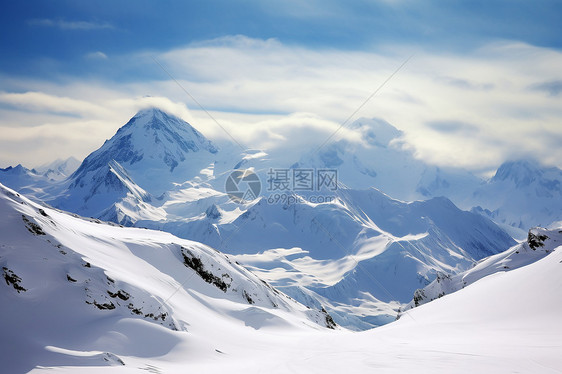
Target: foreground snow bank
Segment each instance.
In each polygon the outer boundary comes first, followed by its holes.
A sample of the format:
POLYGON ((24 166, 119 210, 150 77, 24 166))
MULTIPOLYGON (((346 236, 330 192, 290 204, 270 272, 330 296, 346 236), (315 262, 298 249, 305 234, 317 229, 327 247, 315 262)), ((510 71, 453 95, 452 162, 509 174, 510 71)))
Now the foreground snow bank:
POLYGON ((222 331, 269 329, 318 329, 335 327, 326 311, 309 309, 279 292, 220 252, 199 243, 180 239, 166 233, 148 230, 126 228, 93 220, 87 220, 36 204, 0 184, 0 274, 3 278, 0 288, 0 328, 3 348, 0 352, 1 372, 24 372, 38 365, 58 366, 75 365, 123 365, 122 356, 153 357, 170 353, 181 343, 199 342, 198 349, 215 351, 223 340, 222 331))
POLYGON ((124 228, 75 218, 54 210, 40 207, 4 188, 0 197, 0 258, 4 279, 0 287, 1 371, 8 373, 31 372, 78 373, 136 372, 171 373, 199 372, 214 373, 276 373, 299 372, 328 373, 355 372, 510 373, 514 372, 555 373, 561 367, 562 305, 562 251, 557 244, 550 254, 526 266, 485 277, 454 293, 406 312, 400 320, 377 329, 359 333, 322 328, 312 321, 326 322, 327 315, 309 310, 273 290, 223 255, 197 243, 181 240, 162 232, 124 228), (143 315, 138 315, 127 305, 130 300, 136 308, 143 308, 143 315), (167 313, 166 318, 154 319, 150 314, 167 313))

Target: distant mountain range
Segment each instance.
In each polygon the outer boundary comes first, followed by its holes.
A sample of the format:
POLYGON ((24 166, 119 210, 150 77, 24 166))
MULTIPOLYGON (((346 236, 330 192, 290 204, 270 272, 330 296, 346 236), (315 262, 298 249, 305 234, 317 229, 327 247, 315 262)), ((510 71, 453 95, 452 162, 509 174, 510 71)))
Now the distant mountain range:
POLYGON ((311 307, 325 307, 339 324, 359 329, 380 325, 394 319, 399 307, 410 300, 415 290, 427 286, 440 274, 458 274, 469 269, 480 260, 508 249, 516 243, 510 236, 521 238, 529 227, 562 220, 561 171, 555 168, 544 168, 530 161, 507 162, 500 167, 494 177, 485 181, 463 170, 438 168, 415 159, 411 153, 393 145, 402 133, 383 120, 360 119, 350 127, 363 138, 363 145, 340 141, 326 145, 315 153, 305 153, 281 160, 272 159, 264 150, 243 150, 228 144, 220 148, 183 120, 154 108, 139 112, 110 139, 77 166, 71 161, 41 169, 44 173, 19 167, 0 169, 0 182, 56 208, 122 225, 145 227, 167 231, 180 237, 203 243, 234 256, 236 260, 293 297, 311 307), (276 191, 267 191, 271 169, 294 170, 337 170, 338 188, 333 191, 283 191, 284 200, 273 201, 269 198, 276 191), (240 205, 229 198, 224 186, 232 171, 240 168, 250 170, 261 179, 261 195, 240 205), (326 201, 312 202, 319 195, 326 201))

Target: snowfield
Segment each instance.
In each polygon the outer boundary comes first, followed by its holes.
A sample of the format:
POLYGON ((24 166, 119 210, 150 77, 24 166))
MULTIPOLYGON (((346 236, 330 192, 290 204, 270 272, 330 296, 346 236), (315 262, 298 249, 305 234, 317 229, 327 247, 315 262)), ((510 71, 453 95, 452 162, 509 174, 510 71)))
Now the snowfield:
POLYGON ((279 292, 222 254, 202 244, 177 238, 164 232, 126 228, 96 220, 86 220, 39 205, 0 185, 0 263, 3 279, 0 295, 2 334, 2 363, 9 362, 8 372, 28 371, 37 365, 70 365, 83 362, 98 364, 121 362, 115 355, 159 356, 184 341, 189 345, 197 341, 197 351, 220 349, 224 341, 236 341, 238 333, 223 335, 222 331, 269 330, 295 327, 313 329, 336 328, 327 312, 307 308, 279 292), (217 334, 217 341, 208 336, 210 326, 217 334), (68 350, 88 351, 74 354, 68 350))
MULTIPOLYGON (((33 372, 86 373, 101 372, 171 373, 200 372, 216 373, 365 372, 510 373, 514 372, 557 373, 562 367, 562 249, 553 244, 549 254, 526 266, 484 277, 456 292, 404 313, 398 321, 373 330, 358 332, 328 328, 330 318, 322 311, 309 309, 278 292, 224 255, 202 244, 177 238, 164 232, 132 228, 83 219, 33 203, 12 190, 2 187, 0 191, 0 263, 4 277, 0 287, 1 371, 8 373, 33 372)), ((552 227, 558 234, 562 227, 552 227)))
POLYGON ((448 294, 455 292, 485 277, 501 272, 510 271, 531 264, 553 252, 558 247, 562 244, 562 230, 556 228, 555 224, 551 229, 535 228, 529 230, 527 241, 520 243, 505 251, 481 260, 470 269, 458 274, 449 274, 439 273, 436 279, 430 284, 422 289, 416 290, 413 300, 403 309, 409 309, 436 299, 448 294))

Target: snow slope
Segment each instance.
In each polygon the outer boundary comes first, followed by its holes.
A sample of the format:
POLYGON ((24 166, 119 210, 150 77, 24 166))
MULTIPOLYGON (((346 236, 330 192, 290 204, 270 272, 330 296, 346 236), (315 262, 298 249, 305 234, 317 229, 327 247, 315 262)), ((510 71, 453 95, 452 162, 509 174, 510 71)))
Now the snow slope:
POLYGON ((528 234, 527 241, 520 243, 505 251, 495 255, 486 258, 480 261, 469 270, 456 274, 451 274, 439 273, 434 281, 423 289, 418 289, 414 294, 414 299, 403 309, 410 309, 459 290, 483 278, 499 272, 511 271, 518 268, 529 265, 550 254, 558 247, 562 245, 562 230, 556 229, 532 228, 528 234))
MULTIPOLYGON (((0 288, 0 326, 2 345, 0 356, 2 371, 11 373, 27 371, 38 365, 122 365, 121 356, 155 357, 166 354, 179 347, 195 355, 208 350, 215 353, 223 344, 222 330, 240 333, 246 330, 317 329, 334 326, 328 314, 320 310, 312 310, 282 294, 223 254, 202 244, 177 238, 167 233, 122 227, 93 220, 86 220, 34 203, 0 184, 0 268, 3 278, 0 288), (207 335, 208 327, 213 326, 214 335, 207 335)), ((235 334, 225 339, 235 339, 235 334)))
POLYGON ((340 189, 333 201, 319 204, 307 203, 305 198, 298 204, 269 204, 264 198, 231 211, 216 208, 218 215, 211 217, 205 214, 182 221, 151 225, 148 221, 141 224, 175 233, 181 237, 189 237, 235 255, 237 259, 259 275, 306 305, 325 305, 338 323, 351 328, 370 328, 393 320, 400 303, 407 303, 415 290, 429 284, 439 272, 456 273, 468 269, 478 260, 511 246, 516 243, 492 222, 476 214, 461 211, 447 199, 443 198, 407 203, 395 200, 374 189, 361 191, 340 189), (360 317, 354 318, 349 314, 355 314, 360 317))
POLYGON ((3 187, 0 196, 1 262, 4 281, 0 286, 0 322, 2 345, 0 356, 3 372, 104 373, 176 373, 195 372, 218 373, 355 372, 510 373, 514 372, 557 373, 562 365, 562 325, 559 317, 562 312, 562 248, 553 245, 552 253, 527 266, 483 278, 457 292, 408 311, 397 321, 373 330, 362 332, 323 329, 309 319, 326 315, 310 311, 275 292, 224 256, 207 247, 160 232, 116 226, 75 218, 55 210, 41 207, 3 187), (217 276, 226 271, 231 275, 238 292, 231 287, 225 292, 184 265, 182 253, 199 256, 207 269, 217 276), (242 293, 241 289, 258 294, 251 305, 242 293), (151 313, 168 313, 165 320, 152 318, 151 313), (170 298, 170 293, 182 283, 187 284, 170 298), (136 314, 127 303, 142 309, 142 315, 136 314), (100 309, 94 302, 102 306, 112 303, 115 309, 100 309), (271 300, 280 301, 277 309, 271 305, 271 300))
MULTIPOLYGON (((262 360, 248 361, 238 358, 242 353, 221 362, 209 363, 204 366, 206 372, 217 373, 226 368, 233 373, 239 372, 252 373, 262 372, 265 364, 269 373, 299 372, 336 373, 347 372, 418 373, 559 373, 562 363, 562 324, 559 317, 562 312, 562 247, 558 246, 550 255, 524 267, 484 278, 455 293, 409 311, 397 321, 376 329, 356 333, 340 331, 329 334, 310 334, 296 337, 288 334, 287 339, 279 338, 262 360)), ((255 345, 253 349, 262 350, 263 345, 255 345)), ((193 369, 203 369, 203 364, 193 369)))

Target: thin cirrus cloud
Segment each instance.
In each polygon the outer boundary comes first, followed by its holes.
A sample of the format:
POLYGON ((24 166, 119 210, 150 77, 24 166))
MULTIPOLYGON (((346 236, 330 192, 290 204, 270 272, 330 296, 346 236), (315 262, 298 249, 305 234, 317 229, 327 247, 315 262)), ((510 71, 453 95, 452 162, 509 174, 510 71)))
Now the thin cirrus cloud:
POLYGON ((104 53, 100 51, 94 51, 96 52, 91 52, 85 55, 86 60, 87 59, 94 60, 107 60, 108 58, 108 56, 104 53))
POLYGON ((115 27, 111 24, 106 22, 84 21, 69 21, 61 19, 32 19, 27 22, 33 26, 37 26, 58 28, 62 30, 93 30, 114 29, 115 27))

